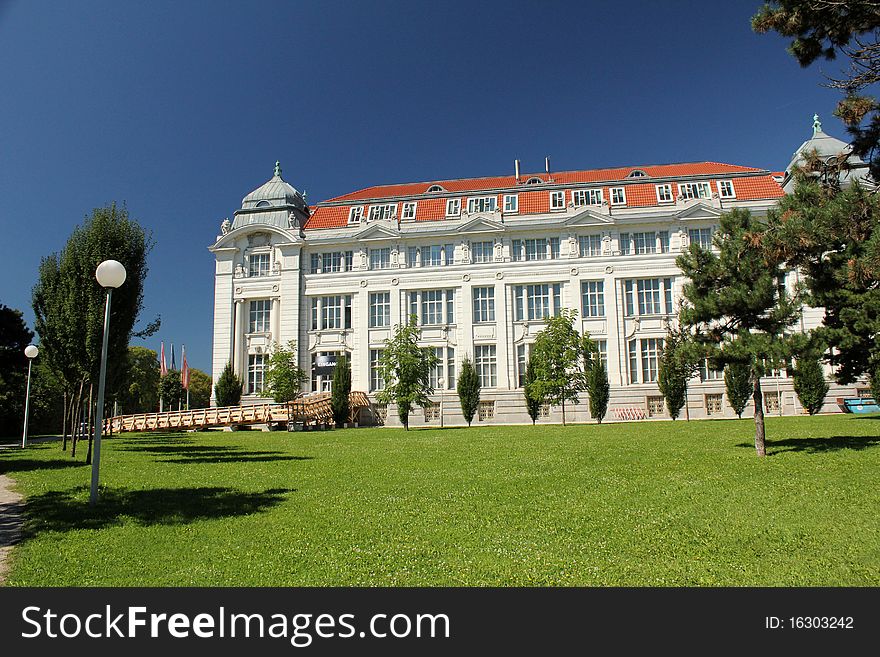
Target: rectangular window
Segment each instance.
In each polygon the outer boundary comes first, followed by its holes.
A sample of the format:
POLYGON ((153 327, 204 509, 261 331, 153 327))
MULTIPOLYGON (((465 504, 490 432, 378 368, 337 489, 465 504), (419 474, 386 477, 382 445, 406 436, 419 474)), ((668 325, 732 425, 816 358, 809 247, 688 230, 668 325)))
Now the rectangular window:
POLYGON ((633 233, 632 236, 635 254, 651 254, 656 253, 656 233, 652 232, 641 232, 637 233, 633 233))
POLYGON ((585 190, 576 190, 572 192, 572 200, 574 205, 578 207, 589 205, 602 205, 602 194, 601 189, 587 189, 585 190))
POLYGON ((313 353, 311 359, 311 389, 315 392, 330 392, 332 388, 332 373, 338 358, 343 356, 350 361, 350 353, 346 352, 330 351, 313 353))
POLYGON ((454 390, 456 387, 456 377, 455 354, 455 349, 452 347, 447 347, 447 388, 454 390))
POLYGON ((705 406, 707 415, 714 416, 722 415, 723 411, 722 402, 722 394, 718 393, 705 395, 705 406))
POLYGON ((426 423, 438 421, 439 417, 440 409, 440 404, 436 402, 427 402, 423 408, 424 414, 424 420, 426 423))
POLYGON ((270 274, 270 253, 261 253, 259 254, 252 254, 249 258, 249 276, 266 276, 270 274))
POLYGON ((416 202, 407 202, 403 204, 402 211, 402 220, 414 220, 416 216, 416 209, 417 205, 416 202))
POLYGON ((482 388, 496 388, 497 382, 496 345, 475 345, 474 350, 475 355, 474 360, 476 370, 479 377, 482 388))
POLYGON ((472 262, 477 263, 485 263, 492 262, 494 258, 494 241, 481 241, 479 242, 472 242, 471 246, 472 256, 472 262))
POLYGON ((601 361, 605 367, 606 371, 608 366, 607 343, 607 339, 593 339, 594 342, 598 351, 599 355, 601 361))
POLYGON ((557 237, 551 237, 550 240, 550 259, 560 259, 560 239, 557 237))
POLYGON ((688 232, 689 243, 698 245, 705 250, 709 250, 712 245, 712 228, 697 228, 695 229, 689 229, 688 232))
POLYGON ((660 253, 670 253, 670 240, 669 231, 660 231, 659 235, 660 247, 660 253))
POLYGON ((711 369, 709 365, 708 359, 703 359, 700 364, 700 369, 699 373, 701 381, 723 380, 723 370, 719 370, 711 369))
POLYGON ((473 302, 474 322, 495 322, 495 301, 494 297, 495 287, 473 287, 473 302))
POLYGON ((311 273, 324 273, 350 271, 352 270, 353 256, 353 251, 347 251, 343 252, 334 252, 315 254, 311 254, 311 273))
POLYGON ((270 330, 270 314, 271 302, 267 298, 266 300, 255 300, 250 302, 249 320, 248 333, 267 332, 270 330))
POLYGON ((380 292, 376 293, 370 293, 369 298, 369 327, 386 327, 390 325, 390 292, 380 292))
POLYGON ((650 396, 646 398, 647 408, 647 413, 648 417, 658 417, 664 415, 664 398, 661 396, 650 396))
POLYGON ((383 248, 371 249, 369 250, 370 260, 370 269, 376 270, 377 269, 385 269, 390 268, 390 247, 383 248))
POLYGON ((422 293, 421 306, 421 310, 422 324, 426 324, 430 325, 443 323, 443 290, 427 290, 422 293))
POLYGON ((592 257, 601 255, 602 247, 602 240, 601 235, 590 235, 586 236, 579 236, 578 240, 579 252, 580 257, 592 257))
POLYGON ((511 245, 511 256, 513 261, 521 261, 523 258, 522 244, 522 240, 514 239, 511 245))
POLYGON ((481 197, 468 199, 468 213, 470 214, 482 212, 494 212, 497 206, 497 199, 494 195, 490 197, 481 197))
POLYGON ((581 285, 582 301, 582 317, 605 317, 604 296, 604 281, 582 281, 581 285))
POLYGON ((251 354, 248 358, 248 391, 252 394, 260 394, 264 389, 265 367, 265 359, 264 354, 251 354))
POLYGON ((629 233, 621 233, 619 239, 619 250, 622 255, 629 255, 631 252, 631 242, 629 233))
POLYGON ((439 266, 443 263, 442 254, 442 247, 439 245, 433 245, 429 246, 423 246, 421 249, 421 267, 439 266))
POLYGON ((370 391, 373 392, 384 389, 385 385, 384 379, 382 377, 381 364, 381 360, 384 350, 378 349, 370 349, 370 391))
POLYGON ((672 297, 673 279, 669 278, 660 279, 656 278, 653 279, 629 279, 624 282, 626 316, 669 314, 673 312, 672 297))
POLYGON ((778 413, 780 409, 780 402, 779 393, 776 391, 764 391, 765 412, 770 413, 778 413))
POLYGON ((435 367, 429 372, 429 383, 432 388, 449 390, 455 388, 454 348, 450 347, 432 347, 434 355, 437 359, 435 367), (442 387, 439 381, 442 376, 444 380, 442 387))
POLYGON ((359 224, 363 217, 363 206, 354 206, 349 209, 348 222, 350 224, 359 224))
POLYGON ((563 210, 565 207, 565 195, 564 191, 550 191, 550 210, 563 210))
POLYGON ((734 187, 732 181, 728 180, 724 180, 720 181, 717 181, 717 185, 719 193, 720 198, 725 199, 736 198, 734 187))
POLYGON ((530 350, 530 346, 524 343, 516 346, 517 378, 517 387, 521 388, 524 387, 528 359, 530 350))
POLYGON ((630 340, 628 343, 629 383, 635 384, 639 382, 638 374, 639 370, 638 352, 637 345, 638 340, 630 340))
POLYGON ((383 204, 381 205, 374 205, 370 207, 368 221, 385 220, 391 219, 396 210, 396 204, 383 204))
POLYGON ((611 199, 611 205, 625 205, 626 203, 625 188, 621 187, 614 187, 610 189, 611 199))
POLYGON ((443 249, 444 253, 444 265, 454 265, 454 250, 455 252, 454 244, 449 243, 444 245, 443 249))
POLYGON ((543 260, 547 259, 547 240, 543 238, 538 239, 529 239, 523 240, 526 261, 543 260))
POLYGON ((311 297, 311 330, 351 329, 352 325, 351 295, 333 295, 335 296, 311 297))
POLYGON ((479 401, 478 406, 478 421, 484 421, 493 419, 495 415, 495 401, 479 401))
POLYGON ((679 196, 685 200, 692 199, 707 199, 711 198, 710 182, 698 182, 696 183, 685 183, 679 184, 679 196))
POLYGON ((659 203, 668 203, 673 201, 672 188, 671 184, 663 184, 661 185, 657 185, 656 188, 657 199, 659 203))
POLYGON ((518 195, 514 194, 510 195, 504 195, 504 213, 518 213, 518 195))
POLYGON ((660 354, 662 351, 664 342, 662 338, 649 338, 640 340, 641 344, 641 362, 642 382, 645 383, 655 382, 657 378, 660 354))
POLYGON ((440 290, 422 290, 409 292, 409 313, 416 315, 419 325, 437 325, 454 323, 454 290, 450 289, 440 290))
POLYGON ((561 296, 561 284, 544 284, 520 286, 515 286, 514 290, 515 306, 515 321, 528 321, 542 320, 552 315, 558 315, 561 308, 560 300, 561 296))
POLYGON ((550 403, 540 403, 538 410, 538 417, 543 419, 547 419, 550 417, 551 407, 550 403))
POLYGON ((459 216, 461 212, 461 199, 448 199, 446 207, 446 216, 459 216))

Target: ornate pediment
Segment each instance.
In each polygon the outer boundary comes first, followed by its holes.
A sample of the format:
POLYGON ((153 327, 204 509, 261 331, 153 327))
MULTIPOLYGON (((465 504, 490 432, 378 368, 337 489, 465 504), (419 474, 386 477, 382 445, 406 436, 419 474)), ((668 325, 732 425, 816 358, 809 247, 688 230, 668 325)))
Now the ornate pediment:
POLYGON ((573 216, 565 220, 563 225, 571 227, 606 225, 613 223, 613 219, 609 216, 603 215, 589 209, 584 209, 573 216))
POLYGON ((373 223, 362 230, 355 235, 355 239, 360 240, 380 240, 399 237, 399 232, 389 226, 378 223, 373 223))
POLYGON ((681 220, 700 220, 709 219, 714 220, 721 216, 722 212, 719 210, 703 203, 697 203, 676 213, 675 218, 681 220))
POLYGON ((457 233, 474 233, 501 232, 505 231, 505 227, 503 223, 482 216, 478 216, 457 227, 457 233))

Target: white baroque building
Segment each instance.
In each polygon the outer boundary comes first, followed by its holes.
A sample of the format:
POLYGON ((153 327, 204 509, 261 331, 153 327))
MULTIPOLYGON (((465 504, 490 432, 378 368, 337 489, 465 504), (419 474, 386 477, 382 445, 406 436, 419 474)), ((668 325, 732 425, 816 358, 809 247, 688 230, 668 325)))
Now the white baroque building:
MULTIPOLYGON (((848 146, 824 133, 816 119, 812 136, 795 153, 785 173, 712 162, 559 172, 520 175, 517 161, 514 175, 375 186, 308 206, 302 194, 284 180, 277 162, 273 178, 247 195, 210 248, 216 257, 213 359, 214 381, 229 361, 245 382, 244 403, 261 403, 265 368, 272 344, 296 342, 301 366, 311 374, 310 391, 330 390, 330 362, 341 352, 352 362, 352 388, 373 394, 383 386, 376 367, 386 338, 411 313, 418 317, 423 345, 434 349, 441 361, 434 375, 435 403, 411 417, 412 424, 446 424, 463 424, 455 389, 457 368, 465 354, 474 360, 483 386, 477 422, 529 422, 523 402, 522 382, 529 349, 546 316, 564 307, 578 309, 578 326, 596 340, 609 372, 611 395, 607 420, 668 416, 655 382, 667 319, 674 316, 684 282, 674 259, 693 241, 708 247, 720 214, 738 206, 762 215, 783 195, 804 152, 816 149, 825 157, 839 156, 848 146)), ((689 389, 688 411, 691 417, 732 417, 721 373, 704 367, 689 389)), ((784 369, 763 381, 766 412, 794 415, 803 412, 784 369)), ((398 424, 396 412, 378 406, 360 419, 398 424)), ((825 410, 836 410, 835 397, 856 395, 857 388, 832 385, 825 410)), ((571 422, 590 419, 585 396, 565 413, 571 422)), ((806 330, 821 321, 821 311, 808 310, 800 327, 806 330)), ((558 421, 559 409, 544 407, 542 416, 558 421)))

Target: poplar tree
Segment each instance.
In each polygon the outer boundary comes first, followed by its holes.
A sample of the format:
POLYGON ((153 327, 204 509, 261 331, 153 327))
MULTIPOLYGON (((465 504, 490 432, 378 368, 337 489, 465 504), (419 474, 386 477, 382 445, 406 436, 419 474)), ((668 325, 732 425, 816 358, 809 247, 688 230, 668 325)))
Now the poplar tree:
POLYGON ((752 368, 748 363, 738 362, 728 362, 724 368, 724 381, 727 394, 728 402, 739 418, 741 418, 752 392, 752 368))
POLYGON ((457 383, 457 391, 459 398, 463 416, 470 427, 479 406, 481 387, 479 376, 472 360, 466 355, 461 363, 461 369, 457 383))
POLYGON ((829 390, 829 385, 825 378, 822 366, 817 356, 809 354, 803 354, 798 360, 796 365, 793 369, 793 383, 794 389, 801 403, 810 415, 814 415, 820 411, 824 403, 825 398, 829 390))
POLYGON ((337 361, 333 372, 331 394, 331 407, 335 424, 337 428, 341 428, 349 421, 351 412, 350 405, 351 379, 351 371, 350 364, 345 356, 340 356, 337 361))
POLYGON ((536 370, 531 354, 526 364, 523 393, 527 412, 534 425, 539 415, 541 405, 544 403, 544 399, 537 392, 534 385, 536 378, 536 370))
POLYGON ((589 370, 588 379, 588 391, 591 416, 597 419, 600 425, 607 412, 608 405, 610 398, 610 386, 607 369, 601 359, 598 353, 595 353, 589 370))

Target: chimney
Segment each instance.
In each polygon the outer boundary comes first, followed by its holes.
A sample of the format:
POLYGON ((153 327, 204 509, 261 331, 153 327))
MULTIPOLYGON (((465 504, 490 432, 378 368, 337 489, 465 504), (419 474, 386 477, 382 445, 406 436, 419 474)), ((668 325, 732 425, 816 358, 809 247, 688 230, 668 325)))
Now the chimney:
POLYGON ((545 171, 548 175, 549 177, 550 171, 550 158, 548 155, 545 159, 545 171))
POLYGON ((515 182, 519 184, 520 178, 520 160, 516 158, 514 162, 515 166, 515 182))

